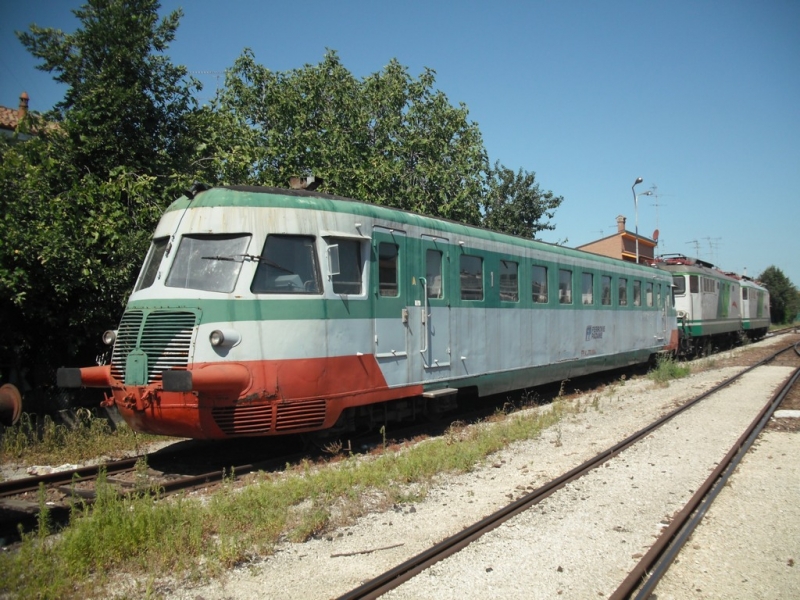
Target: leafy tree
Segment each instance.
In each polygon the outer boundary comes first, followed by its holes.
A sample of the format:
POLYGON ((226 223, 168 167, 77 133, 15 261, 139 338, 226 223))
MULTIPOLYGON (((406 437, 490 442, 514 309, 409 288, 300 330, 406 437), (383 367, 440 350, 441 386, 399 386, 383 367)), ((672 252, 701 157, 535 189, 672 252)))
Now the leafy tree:
POLYGON ((49 123, 33 123, 37 135, 25 142, 0 142, 0 213, 6 233, 0 243, 0 316, 5 334, 0 344, 0 375, 26 374, 26 384, 40 391, 54 384, 56 366, 91 364, 99 351, 99 334, 118 320, 154 226, 162 210, 186 181, 186 172, 197 146, 195 131, 199 120, 193 111, 192 82, 183 83, 185 69, 171 65, 163 54, 177 27, 178 10, 159 22, 156 0, 90 0, 75 12, 82 26, 73 34, 32 26, 30 32, 18 34, 23 44, 42 62, 40 67, 68 86, 64 100, 47 117, 49 123))
POLYGON ((770 265, 757 279, 770 291, 770 315, 772 323, 781 324, 793 322, 800 309, 800 297, 797 289, 779 268, 770 265))
POLYGON ((553 219, 555 209, 563 202, 563 197, 555 196, 551 191, 543 192, 535 180, 535 173, 523 171, 521 167, 517 173, 496 162, 494 168, 489 171, 487 179, 487 193, 485 198, 483 225, 488 228, 530 238, 534 238, 539 231, 552 230, 556 227, 548 221, 543 223, 542 218, 553 219))
POLYGON ((182 13, 178 9, 159 21, 159 0, 89 0, 81 8, 73 11, 82 24, 73 34, 66 34, 60 30, 32 25, 29 32, 17 32, 20 42, 42 63, 37 68, 54 74, 54 79, 68 86, 63 100, 57 104, 49 118, 59 121, 70 140, 71 159, 79 172, 104 177, 120 165, 140 174, 170 175, 174 168, 185 169, 194 150, 186 116, 196 105, 192 93, 199 85, 194 80, 187 81, 186 68, 172 64, 163 53, 173 40, 182 13))
POLYGON ((258 64, 249 49, 235 63, 211 113, 203 117, 209 143, 199 164, 212 181, 285 186, 291 176, 312 174, 325 180, 321 191, 368 200, 375 203, 476 224, 480 222, 480 200, 484 187, 485 152, 477 125, 469 121, 466 106, 453 107, 442 92, 434 91, 435 73, 428 69, 417 79, 412 78, 405 67, 393 60, 381 71, 358 81, 341 63, 336 53, 329 50, 320 64, 284 72, 273 72, 258 64))

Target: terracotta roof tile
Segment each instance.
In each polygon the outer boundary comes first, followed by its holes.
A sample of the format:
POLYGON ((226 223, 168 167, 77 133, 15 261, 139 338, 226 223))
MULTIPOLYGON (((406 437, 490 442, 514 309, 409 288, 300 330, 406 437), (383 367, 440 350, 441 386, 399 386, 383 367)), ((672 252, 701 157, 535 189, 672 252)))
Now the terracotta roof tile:
POLYGON ((19 122, 18 110, 2 106, 0 106, 0 128, 11 130, 15 130, 19 122))

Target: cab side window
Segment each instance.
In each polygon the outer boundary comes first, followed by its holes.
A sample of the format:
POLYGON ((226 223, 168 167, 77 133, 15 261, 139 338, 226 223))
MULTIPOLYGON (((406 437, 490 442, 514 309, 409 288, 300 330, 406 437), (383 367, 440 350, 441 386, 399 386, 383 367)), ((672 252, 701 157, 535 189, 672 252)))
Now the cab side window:
POLYGON ((254 278, 251 284, 251 292, 277 294, 283 293, 302 294, 321 294, 321 286, 314 236, 281 235, 269 235, 265 243, 254 278))

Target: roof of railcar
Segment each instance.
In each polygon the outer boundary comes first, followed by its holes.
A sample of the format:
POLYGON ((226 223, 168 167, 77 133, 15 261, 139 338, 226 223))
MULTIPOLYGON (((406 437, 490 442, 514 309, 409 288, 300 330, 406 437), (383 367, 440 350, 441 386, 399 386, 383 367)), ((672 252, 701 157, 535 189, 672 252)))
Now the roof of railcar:
MULTIPOLYGON (((181 196, 168 207, 167 212, 199 207, 274 207, 336 212, 374 218, 437 231, 529 248, 612 265, 617 269, 621 267, 636 269, 636 264, 584 251, 494 231, 441 218, 422 215, 402 209, 382 206, 348 198, 323 193, 281 188, 248 186, 221 186, 198 192, 191 200, 186 196, 181 196)), ((639 264, 638 268, 652 270, 649 266, 639 264)))

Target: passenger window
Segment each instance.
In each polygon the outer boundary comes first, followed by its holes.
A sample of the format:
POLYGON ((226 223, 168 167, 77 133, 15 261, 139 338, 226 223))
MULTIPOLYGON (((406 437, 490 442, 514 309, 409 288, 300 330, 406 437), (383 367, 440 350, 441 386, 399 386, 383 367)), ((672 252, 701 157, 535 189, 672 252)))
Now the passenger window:
POLYGON ((343 239, 332 239, 330 243, 338 245, 339 263, 339 273, 331 276, 334 293, 341 294, 351 294, 358 295, 362 293, 362 263, 361 242, 357 240, 343 239))
POLYGON ((655 306, 660 308, 661 304, 661 290, 662 286, 660 283, 656 288, 656 299, 655 306))
POLYGON ((634 280, 633 285, 633 306, 641 306, 641 281, 634 280))
POLYGON ((653 306, 653 282, 647 282, 645 286, 645 290, 646 304, 649 308, 653 306))
POLYGON ((611 276, 603 275, 601 278, 601 304, 608 306, 612 304, 611 297, 611 290, 612 280, 611 276))
POLYGON ((698 293, 699 291, 699 287, 698 276, 696 275, 691 275, 690 278, 690 293, 698 293))
POLYGON ((396 297, 399 295, 398 278, 398 246, 392 243, 382 242, 378 246, 379 276, 379 292, 380 296, 389 297, 396 297))
POLYGON ((548 303, 547 267, 534 265, 532 268, 532 298, 534 303, 548 303))
POLYGON ((585 305, 591 305, 594 303, 593 298, 593 274, 584 272, 582 275, 582 303, 585 305))
POLYGON ((429 249, 426 252, 426 269, 427 297, 432 298, 439 299, 443 298, 442 258, 443 255, 441 251, 429 249))
POLYGON ((560 269, 559 272, 559 304, 572 304, 572 271, 560 269))
POLYGON ((619 278, 618 283, 618 293, 619 297, 618 301, 620 306, 628 306, 628 297, 627 290, 628 292, 627 283, 627 278, 619 278))
POLYGON ((460 260, 460 269, 461 299, 466 300, 483 300, 482 258, 476 256, 466 255, 461 255, 460 260))
POLYGON ((748 300, 748 289, 746 288, 742 288, 742 296, 743 300, 748 300))
POLYGON ((500 300, 504 301, 515 302, 519 302, 518 271, 518 263, 512 261, 500 260, 500 300))

